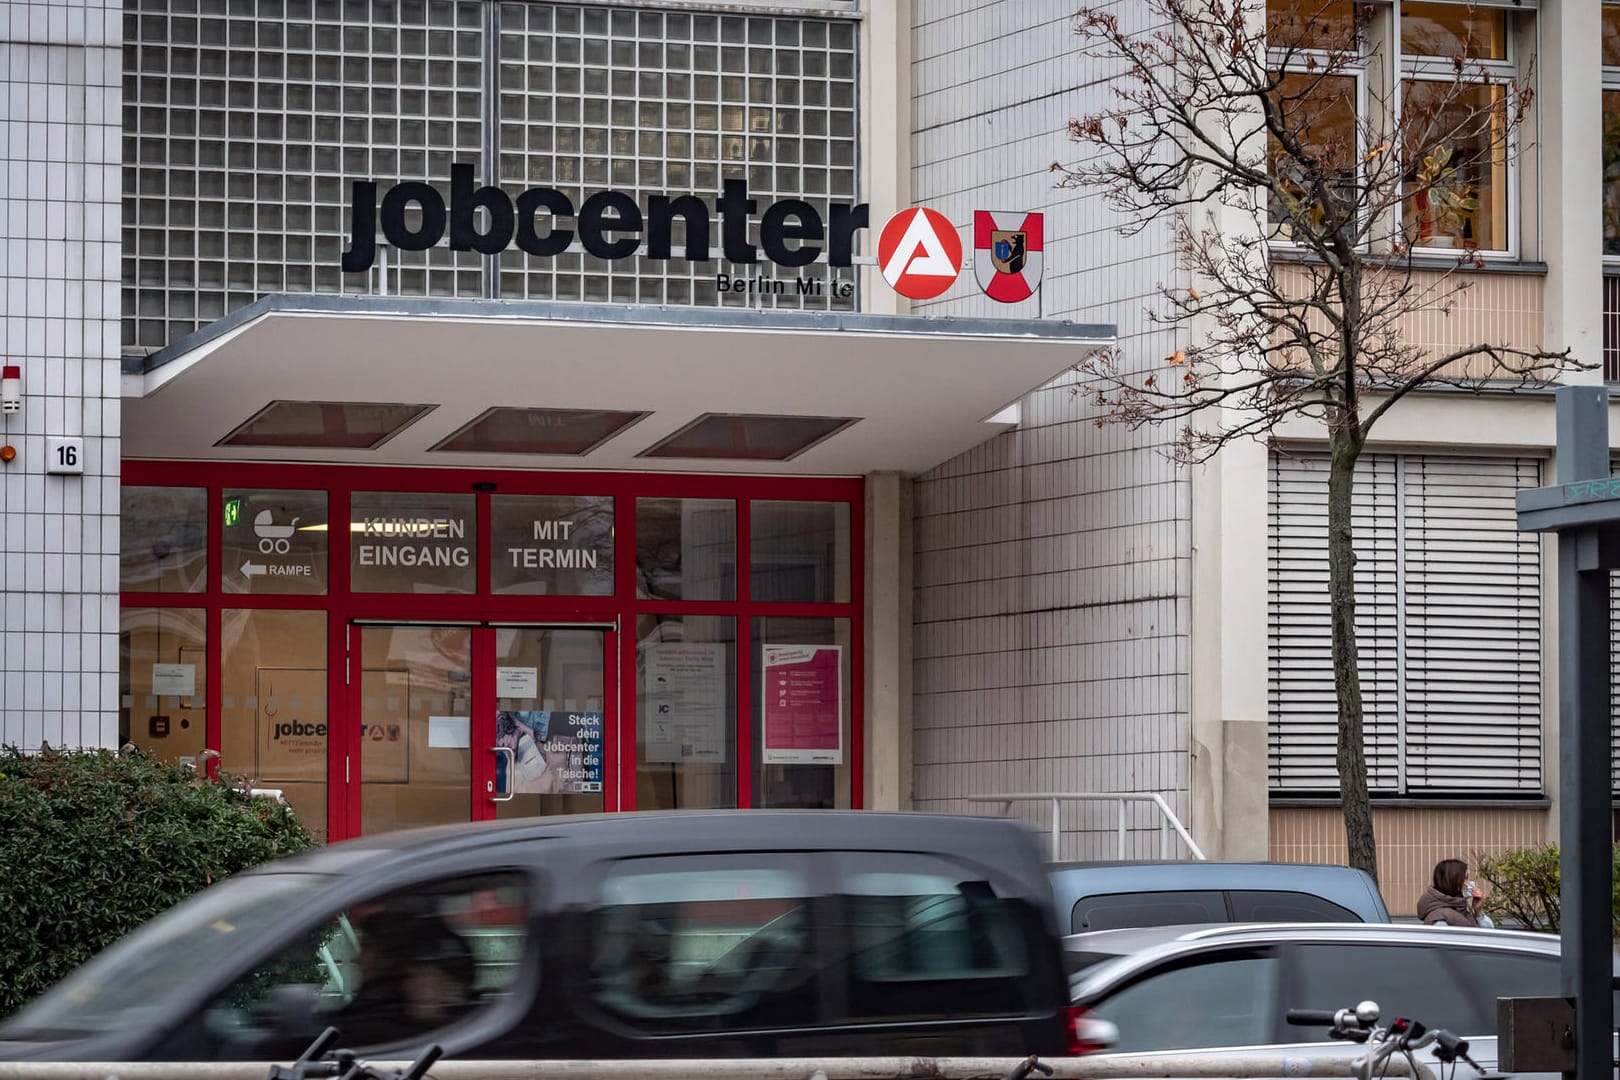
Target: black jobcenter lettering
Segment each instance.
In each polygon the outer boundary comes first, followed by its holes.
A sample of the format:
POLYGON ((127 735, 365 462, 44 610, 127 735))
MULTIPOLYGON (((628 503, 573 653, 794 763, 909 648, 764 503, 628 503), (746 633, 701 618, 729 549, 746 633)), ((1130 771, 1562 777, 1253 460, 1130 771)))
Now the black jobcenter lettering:
MULTIPOLYGON (((448 223, 450 248, 496 254, 513 243, 532 256, 559 255, 572 244, 576 230, 582 246, 594 256, 612 261, 628 257, 645 241, 648 259, 673 259, 673 222, 681 220, 685 234, 681 257, 692 262, 709 262, 714 231, 709 204, 696 195, 649 196, 645 212, 628 194, 611 190, 595 192, 577 209, 564 193, 549 187, 530 188, 513 198, 496 186, 477 186, 472 165, 452 165, 449 203, 433 185, 419 181, 400 182, 383 195, 379 214, 376 181, 353 182, 349 249, 342 256, 342 269, 349 273, 365 272, 375 264, 378 225, 389 243, 404 251, 427 250, 443 240, 448 223), (475 212, 485 209, 482 232, 475 212), (407 216, 412 206, 418 210, 414 223, 407 216)), ((813 264, 825 249, 831 267, 851 266, 856 231, 869 227, 869 205, 830 203, 828 221, 804 199, 785 199, 768 204, 761 215, 758 247, 748 242, 748 220, 759 208, 744 179, 728 179, 714 202, 723 257, 733 263, 757 263, 761 248, 766 259, 784 267, 813 264)))
POLYGON ((274 724, 272 733, 272 741, 279 741, 283 736, 294 737, 326 737, 328 730, 326 723, 308 724, 295 720, 290 722, 274 724))

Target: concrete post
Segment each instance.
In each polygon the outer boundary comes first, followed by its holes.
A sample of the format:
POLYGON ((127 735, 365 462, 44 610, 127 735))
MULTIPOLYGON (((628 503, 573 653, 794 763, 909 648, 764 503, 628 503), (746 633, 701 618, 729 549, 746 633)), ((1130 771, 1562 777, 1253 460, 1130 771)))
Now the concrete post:
MULTIPOLYGON (((872 217, 864 254, 876 256, 877 235, 889 216, 912 204, 911 166, 912 162, 912 0, 865 0, 862 6, 860 92, 863 103, 861 153, 861 199, 870 204, 872 217)), ((887 286, 875 265, 860 266, 860 311, 882 314, 906 314, 911 302, 887 286)))
POLYGON ((1192 619, 1195 630, 1189 707, 1193 734, 1193 790, 1191 832, 1211 858, 1261 860, 1269 858, 1267 597, 1268 579, 1267 446, 1243 440, 1230 445, 1209 462, 1192 470, 1192 619))
POLYGON ((911 708, 913 540, 912 535, 912 481, 907 477, 887 471, 866 477, 865 518, 865 775, 863 779, 866 807, 876 809, 909 809, 912 789, 911 708))
MULTIPOLYGON (((1600 45, 1602 38, 1601 5, 1587 0, 1543 0, 1538 15, 1540 50, 1536 60, 1537 97, 1532 115, 1537 132, 1526 132, 1526 140, 1539 134, 1533 157, 1525 161, 1527 175, 1537 166, 1541 175, 1540 198, 1525 201, 1525 237, 1533 239, 1536 226, 1541 230, 1540 255, 1549 267, 1545 285, 1545 346, 1550 349, 1571 348, 1576 359, 1600 365, 1590 370, 1566 373, 1567 383, 1602 383, 1602 232, 1601 228, 1602 116, 1600 45), (1533 218, 1537 206, 1545 209, 1533 218)), ((1526 183, 1534 190, 1533 176, 1526 175, 1526 183)))

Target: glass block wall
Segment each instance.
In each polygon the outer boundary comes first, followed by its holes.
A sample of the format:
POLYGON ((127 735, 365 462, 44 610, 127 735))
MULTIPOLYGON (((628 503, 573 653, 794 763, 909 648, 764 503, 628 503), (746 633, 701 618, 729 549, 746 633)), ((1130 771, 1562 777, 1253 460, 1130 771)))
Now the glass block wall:
MULTIPOLYGON (((351 181, 427 180, 447 194, 451 162, 482 166, 484 132, 498 131, 501 185, 514 196, 528 186, 556 186, 578 206, 594 190, 621 189, 643 206, 649 193, 695 194, 711 203, 726 178, 745 177, 761 211, 776 197, 803 197, 825 214, 828 202, 859 202, 856 181, 855 23, 839 19, 487 0, 125 0, 123 344, 130 351, 152 351, 270 292, 379 292, 379 273, 343 275, 351 181), (485 93, 485 65, 496 65, 498 93, 485 93)), ((499 258, 489 289, 507 297, 654 303, 849 307, 854 301, 830 296, 753 296, 716 290, 714 275, 728 264, 596 259, 577 249, 548 260, 510 249, 499 258)), ((486 290, 483 258, 441 246, 425 252, 389 251, 388 292, 407 295, 481 296, 486 290)), ((825 279, 825 265, 803 268, 825 279)))
MULTIPOLYGON (((694 194, 711 201, 727 178, 745 178, 761 212, 774 198, 805 198, 828 220, 827 203, 855 200, 855 24, 795 18, 556 6, 542 3, 508 3, 501 6, 500 102, 501 181, 507 190, 553 186, 579 205, 584 195, 607 187, 628 192, 643 206, 648 193, 694 194)), ((608 263, 581 252, 539 261, 514 248, 501 256, 501 296, 679 304, 752 303, 736 292, 716 293, 715 276, 723 263, 658 262, 639 258, 608 263)), ((797 305, 796 297, 766 297, 764 302, 797 305)), ((678 221, 673 238, 677 247, 685 240, 678 221)), ((825 278, 827 266, 805 268, 825 278)))
MULTIPOLYGON (((346 245, 350 181, 363 178, 446 177, 452 160, 480 162, 483 50, 481 4, 448 0, 129 0, 125 13, 123 335, 125 347, 157 348, 267 293, 366 291, 365 280, 344 281, 338 262, 346 245)), ((479 295, 481 256, 444 249, 395 254, 401 288, 418 295, 479 295)))

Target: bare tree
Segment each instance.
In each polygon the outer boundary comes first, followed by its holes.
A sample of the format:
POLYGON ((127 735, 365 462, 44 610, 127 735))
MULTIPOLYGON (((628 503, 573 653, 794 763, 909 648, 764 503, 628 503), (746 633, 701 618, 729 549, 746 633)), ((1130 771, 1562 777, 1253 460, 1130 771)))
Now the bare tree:
POLYGON ((1112 85, 1106 108, 1070 122, 1069 134, 1081 147, 1078 165, 1053 164, 1063 185, 1103 190, 1129 236, 1154 226, 1173 248, 1183 279, 1159 285, 1162 302, 1149 319, 1180 329, 1185 348, 1147 365, 1112 351, 1081 362, 1082 385, 1109 423, 1172 425, 1177 459, 1201 462, 1237 438, 1269 440, 1286 421, 1319 422, 1329 450, 1327 542, 1332 661, 1338 720, 1337 764, 1350 863, 1376 876, 1377 867, 1363 739, 1363 706, 1357 659, 1352 507, 1356 463, 1375 424, 1406 396, 1423 386, 1507 387, 1550 379, 1571 360, 1531 344, 1485 341, 1436 350, 1409 340, 1413 316, 1452 312, 1485 248, 1500 247, 1507 167, 1529 144, 1530 79, 1483 61, 1494 53, 1474 37, 1473 11, 1456 27, 1430 27, 1436 54, 1419 81, 1402 81, 1388 7, 1337 0, 1270 0, 1206 0, 1130 0, 1077 13, 1074 25, 1093 76, 1112 85))

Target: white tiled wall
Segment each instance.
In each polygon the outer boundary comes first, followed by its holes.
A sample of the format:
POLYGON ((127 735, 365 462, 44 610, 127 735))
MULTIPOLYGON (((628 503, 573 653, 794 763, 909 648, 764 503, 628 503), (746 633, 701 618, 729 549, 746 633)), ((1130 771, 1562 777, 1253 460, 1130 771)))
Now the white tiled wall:
POLYGON ((42 744, 112 746, 117 741, 120 263, 122 4, 91 0, 0 2, 0 288, 0 357, 23 368, 24 411, 0 418, 0 437, 19 451, 15 461, 0 467, 0 598, 0 741, 35 750, 42 744), (57 435, 82 435, 86 454, 84 477, 45 476, 45 439, 57 435))
MULTIPOLYGON (((1150 791, 1162 793, 1185 821, 1189 802, 1189 485, 1156 446, 1162 434, 1096 425, 1097 415, 1071 373, 1024 399, 1019 428, 932 470, 915 487, 914 805, 921 809, 968 810, 965 795, 1009 792, 1150 791)), ((913 201, 942 210, 962 228, 964 250, 971 251, 973 210, 1044 211, 1045 267, 1039 299, 1005 306, 983 297, 970 269, 945 297, 917 308, 923 314, 1059 319, 1117 325, 1127 365, 1147 365, 1176 347, 1143 316, 1159 285, 1178 276, 1159 233, 1121 238, 1098 192, 1056 189, 1050 165, 1076 152, 1064 134, 1067 121, 1106 100, 1107 88, 1076 52, 1070 0, 914 0, 913 201)), ((1114 804, 1065 809, 1064 856, 1111 857, 1116 849, 1114 804)), ((1130 819, 1130 854, 1144 856, 1158 851, 1157 821, 1137 810, 1130 819)), ((1024 815, 1046 828, 1050 810, 1031 805, 1024 815)))

